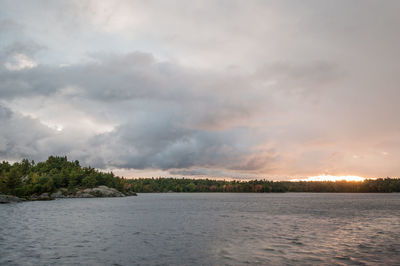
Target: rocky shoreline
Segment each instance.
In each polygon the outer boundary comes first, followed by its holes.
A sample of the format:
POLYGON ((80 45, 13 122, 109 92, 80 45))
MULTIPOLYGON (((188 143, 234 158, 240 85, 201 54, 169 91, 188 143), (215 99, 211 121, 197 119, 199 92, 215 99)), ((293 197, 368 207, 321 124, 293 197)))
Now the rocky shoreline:
POLYGON ((27 200, 21 198, 9 195, 0 194, 0 204, 9 203, 13 203, 25 201, 27 200))
POLYGON ((86 198, 109 197, 119 197, 134 196, 138 195, 134 192, 129 192, 124 194, 117 190, 106 186, 98 186, 100 187, 82 189, 74 190, 70 190, 63 188, 53 193, 45 193, 38 195, 34 194, 27 199, 19 198, 14 196, 8 195, 0 194, 0 203, 9 203, 20 202, 28 200, 30 201, 43 200, 50 200, 64 198, 86 198))

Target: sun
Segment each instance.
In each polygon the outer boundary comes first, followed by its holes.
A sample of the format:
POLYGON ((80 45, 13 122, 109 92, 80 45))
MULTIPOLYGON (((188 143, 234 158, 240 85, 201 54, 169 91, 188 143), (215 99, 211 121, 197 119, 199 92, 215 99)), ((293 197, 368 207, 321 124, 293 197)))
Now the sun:
POLYGON ((342 180, 349 181, 364 181, 365 179, 364 177, 347 175, 348 176, 340 176, 324 175, 321 175, 317 176, 312 176, 304 178, 294 179, 290 181, 344 181, 342 180))

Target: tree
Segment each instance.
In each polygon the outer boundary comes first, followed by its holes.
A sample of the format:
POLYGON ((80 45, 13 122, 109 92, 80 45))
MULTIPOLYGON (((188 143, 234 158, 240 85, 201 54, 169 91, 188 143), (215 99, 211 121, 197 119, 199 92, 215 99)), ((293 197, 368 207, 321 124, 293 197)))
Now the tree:
POLYGON ((6 180, 6 184, 7 190, 9 194, 16 195, 16 189, 22 185, 20 173, 18 172, 17 168, 11 168, 11 169, 7 176, 6 180))
POLYGON ((97 182, 96 177, 94 174, 91 174, 89 175, 84 178, 83 177, 82 184, 83 186, 88 188, 92 188, 95 187, 97 182))

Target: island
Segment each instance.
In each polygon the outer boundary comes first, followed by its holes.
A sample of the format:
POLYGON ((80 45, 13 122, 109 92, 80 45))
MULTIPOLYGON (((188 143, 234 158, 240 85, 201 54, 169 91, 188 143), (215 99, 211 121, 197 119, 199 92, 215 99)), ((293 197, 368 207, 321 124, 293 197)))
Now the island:
POLYGON ((11 164, 5 161, 0 163, 0 203, 6 203, 19 202, 29 200, 50 200, 60 198, 82 198, 105 197, 115 197, 136 196, 136 193, 132 190, 132 186, 123 178, 116 176, 111 172, 102 172, 90 167, 82 167, 78 161, 68 161, 67 157, 51 156, 44 162, 36 163, 27 159, 11 164))

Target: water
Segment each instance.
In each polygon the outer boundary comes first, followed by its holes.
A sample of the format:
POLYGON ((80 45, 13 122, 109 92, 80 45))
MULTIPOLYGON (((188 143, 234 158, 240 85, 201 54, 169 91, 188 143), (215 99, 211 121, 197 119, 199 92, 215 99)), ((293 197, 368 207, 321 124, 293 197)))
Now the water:
POLYGON ((400 265, 400 194, 323 194, 301 193, 267 194, 232 194, 206 193, 182 194, 169 193, 165 194, 141 194, 137 197, 85 199, 66 199, 44 202, 29 202, 18 204, 0 205, 0 265, 200 265, 339 265, 400 265))

